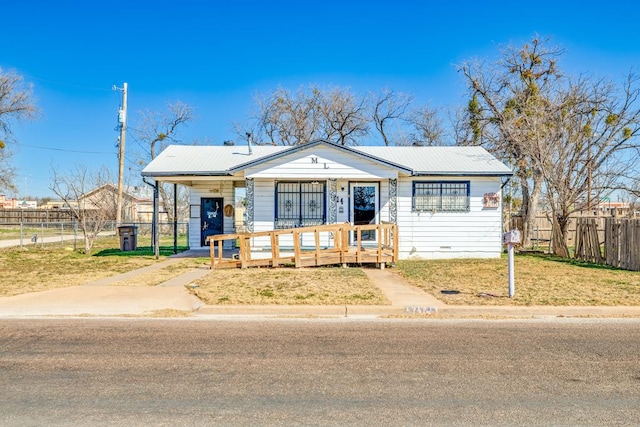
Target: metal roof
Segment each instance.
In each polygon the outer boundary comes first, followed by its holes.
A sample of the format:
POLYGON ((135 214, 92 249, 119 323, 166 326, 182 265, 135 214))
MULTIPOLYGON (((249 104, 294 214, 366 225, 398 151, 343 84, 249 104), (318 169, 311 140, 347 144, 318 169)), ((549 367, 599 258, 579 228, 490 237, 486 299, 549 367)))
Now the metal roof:
POLYGON ((445 147, 416 147, 358 146, 347 147, 331 142, 319 140, 310 143, 291 147, 285 146, 253 146, 251 155, 246 145, 224 146, 196 146, 170 145, 142 170, 142 175, 150 177, 185 176, 227 176, 253 166, 278 158, 286 157, 290 153, 312 148, 319 145, 326 145, 385 165, 415 176, 436 175, 473 175, 496 176, 512 175, 511 170, 482 147, 449 146, 445 147))
POLYGON ((512 175, 512 170, 483 148, 478 146, 434 146, 430 147, 416 146, 400 146, 396 147, 376 146, 363 146, 354 148, 376 157, 382 158, 392 162, 400 164, 412 170, 412 175, 501 175, 512 175))
POLYGON ((198 146, 170 145, 142 170, 142 176, 181 176, 185 175, 210 176, 229 175, 231 169, 241 164, 257 160, 289 148, 285 146, 252 146, 252 154, 248 154, 248 146, 198 146))

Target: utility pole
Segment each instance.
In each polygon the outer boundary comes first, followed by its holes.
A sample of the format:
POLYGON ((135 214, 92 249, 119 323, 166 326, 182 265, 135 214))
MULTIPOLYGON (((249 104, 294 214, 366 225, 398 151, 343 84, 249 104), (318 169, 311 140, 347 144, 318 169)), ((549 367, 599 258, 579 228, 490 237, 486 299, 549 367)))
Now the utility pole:
POLYGON ((118 113, 118 119, 120 131, 118 142, 118 157, 119 167, 118 178, 117 195, 116 218, 116 224, 117 226, 121 225, 122 219, 123 191, 124 162, 127 114, 127 84, 126 81, 121 89, 114 86, 114 90, 121 90, 123 94, 122 99, 122 105, 118 113))

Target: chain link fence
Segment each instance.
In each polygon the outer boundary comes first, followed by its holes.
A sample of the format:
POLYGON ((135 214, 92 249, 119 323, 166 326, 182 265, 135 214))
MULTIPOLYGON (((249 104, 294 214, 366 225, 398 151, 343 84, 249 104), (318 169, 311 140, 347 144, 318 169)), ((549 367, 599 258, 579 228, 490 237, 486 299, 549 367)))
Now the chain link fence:
MULTIPOLYGON (((72 245, 76 248, 82 245, 84 237, 82 231, 76 221, 66 221, 62 222, 42 222, 38 223, 30 222, 0 223, 0 247, 21 246, 49 246, 53 245, 66 246, 72 245)), ((137 226, 137 247, 152 247, 152 223, 128 223, 127 225, 137 226)), ((159 241, 161 246, 172 246, 174 241, 174 223, 161 223, 158 230, 159 234, 159 241)), ((188 246, 189 222, 179 222, 177 229, 177 246, 188 246)), ((118 232, 115 221, 108 221, 98 237, 104 237, 117 236, 118 232)))

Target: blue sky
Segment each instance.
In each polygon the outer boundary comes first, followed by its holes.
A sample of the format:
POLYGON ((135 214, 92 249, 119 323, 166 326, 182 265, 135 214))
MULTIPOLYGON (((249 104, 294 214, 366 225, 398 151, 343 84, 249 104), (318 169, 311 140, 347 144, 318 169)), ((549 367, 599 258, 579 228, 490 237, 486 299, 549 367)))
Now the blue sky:
MULTIPOLYGON (((636 1, 609 2, 571 1, 506 2, 378 1, 325 0, 321 2, 285 1, 129 1, 6 1, 2 8, 2 34, 0 41, 0 68, 14 69, 32 83, 40 112, 38 119, 13 125, 18 145, 12 144, 14 165, 19 169, 17 196, 52 196, 49 186, 52 166, 63 172, 80 163, 96 170, 103 165, 116 172, 117 111, 121 100, 111 86, 129 83, 129 125, 134 127, 139 110, 163 111, 167 102, 179 100, 193 105, 197 117, 181 134, 184 142, 205 141, 216 144, 234 138, 232 123, 248 119, 254 94, 282 87, 294 90, 310 83, 348 87, 358 94, 387 88, 415 95, 417 103, 446 108, 464 103, 464 84, 454 65, 474 57, 495 59, 501 44, 521 45, 538 32, 566 50, 559 67, 572 74, 585 73, 617 80, 640 63, 640 35, 634 22, 640 11, 636 1)), ((128 151, 136 148, 130 135, 127 140, 128 151)))

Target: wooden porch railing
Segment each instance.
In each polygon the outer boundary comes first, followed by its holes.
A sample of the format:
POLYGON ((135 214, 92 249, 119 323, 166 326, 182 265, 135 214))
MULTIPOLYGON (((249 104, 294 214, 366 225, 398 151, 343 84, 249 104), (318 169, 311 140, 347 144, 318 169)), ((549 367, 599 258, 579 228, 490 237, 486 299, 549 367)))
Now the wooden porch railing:
POLYGON ((356 263, 375 263, 384 268, 385 263, 396 262, 398 258, 398 238, 397 225, 388 223, 354 226, 347 223, 295 228, 251 233, 239 233, 207 236, 210 246, 211 268, 278 267, 282 265, 293 264, 297 268, 301 267, 356 263), (261 237, 268 237, 270 241, 270 255, 260 252, 262 256, 252 257, 252 239, 261 237), (239 251, 237 258, 223 258, 224 241, 233 241, 238 243, 239 251), (284 248, 280 247, 280 238, 286 235, 292 235, 293 247, 284 248), (364 231, 375 231, 375 241, 363 242, 362 237, 364 231), (307 247, 302 245, 303 236, 310 234, 314 236, 314 245, 307 247), (350 233, 354 233, 353 244, 349 245, 350 233), (321 245, 321 241, 328 242, 328 245, 321 245))

